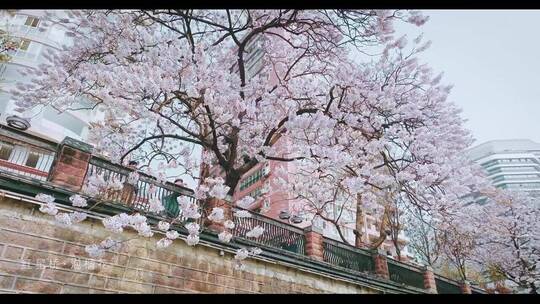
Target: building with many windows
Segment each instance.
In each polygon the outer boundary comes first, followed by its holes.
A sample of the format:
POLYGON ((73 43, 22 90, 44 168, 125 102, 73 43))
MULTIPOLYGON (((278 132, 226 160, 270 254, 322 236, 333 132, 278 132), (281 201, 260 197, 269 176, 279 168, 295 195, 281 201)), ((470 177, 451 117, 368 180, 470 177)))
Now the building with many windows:
POLYGON ((495 140, 484 143, 470 149, 467 152, 468 157, 473 161, 479 164, 484 170, 487 176, 496 187, 505 189, 526 191, 535 196, 540 196, 540 144, 528 139, 515 139, 513 140, 495 140))
MULTIPOLYGON (((44 55, 48 49, 60 50, 63 44, 70 45, 72 41, 66 34, 61 24, 45 19, 45 10, 17 10, 3 14, 0 18, 0 30, 6 32, 18 42, 18 48, 9 53, 11 60, 0 64, 0 123, 22 128, 28 127, 27 132, 50 140, 58 143, 67 136, 81 140, 87 139, 89 123, 96 112, 88 110, 66 111, 61 113, 50 107, 44 107, 40 106, 21 113, 15 111, 15 106, 8 92, 19 82, 27 81, 29 77, 23 75, 18 71, 22 68, 38 68, 41 63, 45 62, 44 55)), ((54 15, 61 16, 65 11, 51 11, 54 15)), ((84 107, 85 101, 81 100, 81 106, 84 107)))
MULTIPOLYGON (((255 202, 249 207, 250 210, 258 212, 272 218, 303 228, 312 225, 313 214, 306 207, 307 203, 301 200, 291 198, 289 194, 279 188, 279 183, 275 181, 279 177, 287 182, 288 177, 278 173, 277 166, 284 168, 286 172, 294 172, 294 166, 290 163, 269 161, 256 165, 242 176, 233 197, 233 201, 237 201, 242 198, 248 196, 255 198, 255 202)), ((342 207, 339 202, 328 204, 326 212, 329 217, 339 213, 340 222, 340 229, 344 238, 351 244, 355 243, 354 231, 356 227, 356 206, 350 207, 342 207)), ((248 77, 252 77, 260 73, 264 66, 264 52, 260 35, 246 46, 246 60, 245 64, 248 77)), ((363 234, 363 242, 366 244, 374 242, 379 236, 380 219, 373 216, 367 211, 365 211, 363 234)), ((333 224, 320 220, 324 236, 341 242, 341 237, 333 224)), ((380 247, 390 256, 396 256, 396 250, 388 237, 380 247)), ((399 242, 404 245, 401 252, 403 258, 410 257, 407 245, 408 239, 402 231, 399 242)), ((279 150, 287 151, 286 138, 275 144, 279 150)), ((210 175, 221 176, 220 168, 216 166, 209 170, 210 175)), ((271 74, 267 77, 269 82, 276 81, 271 74)))

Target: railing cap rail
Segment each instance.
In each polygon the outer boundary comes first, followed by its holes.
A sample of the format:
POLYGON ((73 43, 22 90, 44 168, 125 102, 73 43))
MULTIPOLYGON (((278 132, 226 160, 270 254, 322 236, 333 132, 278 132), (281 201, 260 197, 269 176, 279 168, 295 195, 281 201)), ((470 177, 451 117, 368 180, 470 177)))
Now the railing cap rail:
POLYGON ((362 254, 367 256, 371 256, 372 255, 372 251, 368 249, 365 249, 352 246, 347 244, 327 237, 323 237, 323 242, 329 243, 330 244, 344 249, 362 254))
MULTIPOLYGON (((152 183, 161 186, 166 189, 177 192, 181 193, 182 195, 191 196, 195 193, 192 189, 182 186, 177 185, 171 182, 161 183, 154 177, 147 174, 143 172, 138 171, 142 181, 152 183)), ((127 175, 135 170, 130 169, 119 164, 116 164, 108 160, 103 157, 93 155, 90 159, 90 163, 94 165, 103 167, 122 174, 127 175)))
POLYGON ((247 211, 255 218, 276 226, 286 229, 299 234, 303 234, 304 230, 303 229, 293 225, 279 221, 275 219, 266 216, 259 213, 256 213, 250 210, 237 206, 233 204, 232 206, 233 210, 242 210, 247 211))
POLYGON ((400 267, 409 269, 410 270, 421 273, 424 273, 426 270, 427 269, 423 266, 418 266, 413 264, 407 263, 402 262, 397 260, 391 259, 387 259, 387 263, 393 264, 400 267))

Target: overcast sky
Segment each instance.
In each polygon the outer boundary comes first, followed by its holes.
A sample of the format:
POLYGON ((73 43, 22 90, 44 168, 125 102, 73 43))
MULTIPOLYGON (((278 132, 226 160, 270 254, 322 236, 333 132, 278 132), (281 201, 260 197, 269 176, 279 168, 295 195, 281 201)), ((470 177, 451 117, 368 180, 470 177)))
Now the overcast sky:
POLYGON ((403 25, 396 26, 397 33, 406 33, 410 41, 423 31, 425 40, 432 40, 432 46, 419 57, 438 71, 444 71, 443 82, 455 85, 449 98, 463 108, 463 117, 468 119, 467 126, 476 140, 474 145, 490 140, 499 139, 528 138, 540 143, 540 11, 504 10, 424 10, 425 14, 430 16, 430 20, 422 27, 403 25))

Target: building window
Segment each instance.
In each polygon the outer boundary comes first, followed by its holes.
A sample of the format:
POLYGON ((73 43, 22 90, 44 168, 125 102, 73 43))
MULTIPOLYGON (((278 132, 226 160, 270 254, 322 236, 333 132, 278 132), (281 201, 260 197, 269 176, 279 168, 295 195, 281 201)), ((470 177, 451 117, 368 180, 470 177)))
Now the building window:
POLYGON ((81 136, 85 126, 85 122, 67 112, 59 112, 54 109, 50 107, 45 107, 43 117, 44 118, 61 126, 72 132, 78 136, 81 136))
POLYGON ((39 19, 35 17, 28 16, 25 22, 25 25, 28 26, 33 27, 37 27, 39 24, 39 19))
POLYGON ((29 152, 28 158, 27 159, 25 165, 29 167, 36 168, 39 158, 39 154, 38 154, 34 152, 29 152))
POLYGON ((252 174, 248 176, 248 177, 241 181, 240 186, 240 190, 243 190, 254 184, 258 181, 261 180, 264 175, 264 167, 259 169, 252 174))
POLYGON ((20 50, 27 51, 31 42, 30 40, 26 39, 22 39, 20 44, 19 47, 20 50))
POLYGON ((262 195, 262 187, 259 187, 249 193, 248 195, 253 198, 255 199, 260 196, 262 195))
POLYGON ((1 143, 0 146, 0 159, 8 161, 10 157, 13 150, 13 145, 12 145, 5 143, 1 143))

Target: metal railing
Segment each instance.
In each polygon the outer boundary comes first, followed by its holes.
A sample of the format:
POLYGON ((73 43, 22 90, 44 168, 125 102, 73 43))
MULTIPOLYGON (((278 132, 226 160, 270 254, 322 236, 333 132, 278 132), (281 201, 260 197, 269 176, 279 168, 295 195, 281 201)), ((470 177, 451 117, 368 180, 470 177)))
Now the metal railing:
MULTIPOLYGON (((193 190, 167 182, 163 182, 143 173, 139 173, 139 179, 135 185, 131 185, 125 182, 132 169, 115 164, 96 156, 91 156, 81 192, 85 193, 88 189, 88 184, 91 179, 98 177, 103 181, 104 189, 94 196, 94 199, 122 205, 137 211, 148 212, 150 200, 159 200, 166 209, 156 216, 169 218, 177 218, 180 213, 177 199, 183 196, 194 202, 193 190), (115 183, 117 187, 109 187, 115 183)), ((29 177, 36 180, 46 181, 59 145, 26 133, 0 126, 0 171, 13 175, 29 177)), ((248 211, 252 216, 247 218, 233 217, 235 227, 232 232, 234 237, 267 247, 279 249, 306 256, 306 239, 303 229, 279 221, 259 214, 248 211), (264 232, 259 238, 250 238, 245 235, 256 226, 264 227, 264 232)), ((359 273, 372 274, 376 271, 371 251, 354 247, 332 239, 323 238, 323 261, 335 266, 342 267, 359 273)), ((423 268, 388 259, 387 261, 390 280, 404 285, 424 289, 423 268)), ((436 285, 439 293, 462 293, 460 283, 435 274, 436 285)), ((482 293, 480 289, 472 288, 474 293, 482 293)), ((244 210, 237 207, 233 207, 233 211, 244 210)), ((180 218, 180 223, 186 220, 180 218)))
POLYGON ((387 260, 388 269, 390 280, 406 285, 424 289, 424 271, 422 268, 392 260, 387 260))
POLYGON ((179 216, 180 210, 177 199, 181 196, 185 196, 194 201, 191 190, 171 183, 164 183, 159 181, 155 178, 139 172, 139 179, 135 185, 127 183, 127 177, 133 171, 122 166, 115 164, 103 159, 93 156, 90 159, 88 168, 82 189, 82 193, 87 193, 89 189, 92 180, 96 178, 104 182, 107 187, 102 189, 97 198, 103 201, 120 204, 141 212, 149 212, 150 202, 152 199, 160 201, 165 209, 165 210, 158 215, 170 218, 175 218, 179 216), (110 187, 116 183, 118 187, 110 187))
MULTIPOLYGON (((235 228, 233 230, 233 236, 249 240, 249 241, 284 250, 303 255, 305 255, 305 248, 306 240, 302 229, 291 225, 286 224, 259 214, 247 211, 251 213, 251 217, 245 218, 234 217, 235 228), (264 232, 259 238, 248 238, 245 234, 257 226, 264 228, 264 232)), ((236 207, 234 211, 244 210, 236 207)))
POLYGON ((24 142, 13 138, 0 135, 0 170, 13 174, 27 177, 43 181, 47 180, 56 152, 55 150, 41 147, 24 142))
POLYGON ((435 275, 435 279, 437 291, 440 294, 462 294, 461 287, 458 282, 455 282, 447 278, 445 278, 439 275, 435 275))
POLYGON ((323 260, 331 264, 367 274, 372 274, 374 271, 374 265, 372 257, 369 251, 363 250, 328 238, 324 238, 323 243, 323 260))

